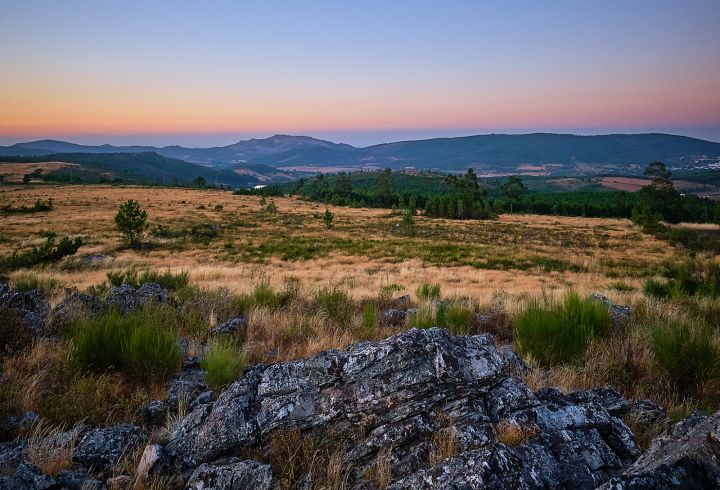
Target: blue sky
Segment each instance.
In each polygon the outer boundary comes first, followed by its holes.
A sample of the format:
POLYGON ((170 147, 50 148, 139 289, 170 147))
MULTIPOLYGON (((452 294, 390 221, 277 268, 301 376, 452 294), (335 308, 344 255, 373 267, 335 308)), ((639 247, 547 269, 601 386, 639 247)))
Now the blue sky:
POLYGON ((504 131, 629 132, 659 130, 720 140, 720 4, 717 0, 669 1, 634 0, 593 2, 561 1, 336 2, 124 1, 4 1, 0 1, 0 61, 4 69, 0 84, 0 140, 4 143, 36 137, 59 137, 88 142, 101 141, 199 145, 229 143, 241 137, 287 133, 316 135, 357 144, 418 137, 504 131))

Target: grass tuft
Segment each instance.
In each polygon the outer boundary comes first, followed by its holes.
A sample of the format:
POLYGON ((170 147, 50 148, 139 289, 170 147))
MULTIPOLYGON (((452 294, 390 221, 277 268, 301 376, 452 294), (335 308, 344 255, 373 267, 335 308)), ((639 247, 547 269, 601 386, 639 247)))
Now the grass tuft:
POLYGON ((201 366, 205 373, 206 381, 211 388, 218 390, 239 378, 246 366, 246 356, 238 347, 237 343, 231 339, 215 339, 209 342, 204 355, 201 361, 201 366))
POLYGON ((689 322, 674 320, 667 320, 656 323, 651 329, 653 350, 657 363, 673 382, 683 389, 690 389, 695 388, 702 383, 720 375, 720 345, 711 328, 703 322, 689 322))
POLYGON ((436 284, 431 284, 424 282, 417 287, 416 294, 419 300, 431 300, 440 298, 440 285, 436 284))
POLYGON ((553 305, 542 304, 536 301, 531 303, 518 317, 515 325, 516 347, 522 354, 531 356, 542 365, 551 365, 571 362, 580 358, 594 337, 603 335, 609 330, 611 318, 607 308, 603 305, 591 300, 582 300, 576 293, 568 292, 559 304, 553 305))
POLYGON ((174 312, 168 308, 149 306, 125 316, 114 311, 102 316, 79 319, 71 329, 71 340, 75 348, 73 352, 78 363, 84 369, 97 372, 113 370, 122 371, 137 379, 156 378, 162 379, 176 370, 180 361, 180 352, 176 338, 176 333, 172 326, 175 320, 174 312))

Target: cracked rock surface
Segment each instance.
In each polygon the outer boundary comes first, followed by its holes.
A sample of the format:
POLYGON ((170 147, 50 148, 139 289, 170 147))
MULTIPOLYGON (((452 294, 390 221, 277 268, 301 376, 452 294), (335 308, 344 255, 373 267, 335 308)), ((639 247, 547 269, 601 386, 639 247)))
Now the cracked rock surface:
POLYGON ((379 342, 359 342, 342 351, 327 351, 307 359, 251 368, 213 402, 199 405, 178 423, 166 448, 181 471, 190 475, 199 467, 227 457, 240 457, 248 447, 266 452, 274 433, 296 430, 309 435, 348 434, 336 443, 351 485, 370 489, 376 484, 368 479, 381 451, 388 466, 393 488, 482 487, 533 488, 553 487, 594 488, 620 473, 640 455, 630 430, 608 410, 627 408, 627 403, 612 390, 564 395, 558 392, 534 393, 514 375, 518 368, 516 359, 497 349, 490 335, 453 336, 441 329, 413 329, 379 342), (457 454, 431 464, 437 434, 443 433, 457 441, 457 454), (499 429, 501 422, 527 432, 528 438, 510 446, 499 429))

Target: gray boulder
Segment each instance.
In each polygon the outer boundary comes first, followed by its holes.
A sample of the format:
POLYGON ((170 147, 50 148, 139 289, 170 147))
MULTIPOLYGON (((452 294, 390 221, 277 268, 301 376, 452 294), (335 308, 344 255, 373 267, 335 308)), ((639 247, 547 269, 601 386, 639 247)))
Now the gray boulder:
POLYGON ((113 287, 107 293, 105 302, 108 307, 119 309, 122 313, 128 313, 133 310, 141 307, 150 302, 169 303, 169 295, 166 289, 156 283, 146 283, 136 290, 132 285, 126 284, 113 287))
POLYGON ((8 285, 4 283, 0 283, 0 318, 5 318, 10 315, 14 315, 19 318, 23 326, 35 335, 41 335, 43 328, 51 308, 47 300, 39 290, 35 289, 25 292, 21 292, 13 289, 8 285))
POLYGON ((406 310, 391 308, 382 313, 380 321, 381 325, 386 326, 399 326, 404 324, 408 316, 408 312, 406 310))
POLYGON ((663 434, 654 439, 649 449, 631 466, 620 476, 613 479, 602 486, 602 490, 646 490, 680 488, 685 489, 703 489, 720 488, 720 411, 711 416, 693 415, 675 425, 663 434))
POLYGON ((14 474, 18 467, 27 457, 27 440, 18 440, 20 441, 15 441, 0 443, 0 476, 8 477, 14 475, 14 474))
POLYGON ((635 403, 630 407, 629 416, 638 424, 645 427, 662 422, 666 419, 666 412, 664 408, 652 401, 647 399, 635 403))
POLYGON ((195 470, 190 478, 186 487, 189 490, 219 490, 223 489, 246 490, 268 490, 276 487, 270 466, 261 464, 251 460, 241 461, 235 458, 228 462, 217 466, 208 464, 202 464, 195 470))
POLYGON ((216 465, 217 459, 241 455, 250 449, 267 453, 274 434, 295 430, 315 438, 327 433, 344 434, 331 452, 341 455, 349 486, 374 486, 368 479, 381 454, 391 478, 401 488, 411 488, 426 480, 426 476, 446 472, 449 486, 475 488, 458 472, 468 464, 484 465, 482 458, 493 458, 505 474, 483 477, 476 485, 513 484, 530 475, 549 486, 555 481, 568 488, 592 488, 617 475, 640 454, 629 429, 595 400, 554 394, 551 400, 534 394, 514 375, 518 364, 497 348, 490 335, 452 336, 442 329, 412 329, 379 342, 360 342, 340 351, 326 351, 307 359, 251 368, 212 403, 199 405, 177 424, 166 448, 180 470, 187 475, 203 464, 216 465), (437 435, 450 431, 457 442, 457 460, 432 464, 431 458, 437 435), (510 423, 529 434, 513 447, 505 447, 505 436, 497 429, 500 423, 510 423), (522 465, 515 467, 513 461, 522 461, 522 465))
POLYGON ((102 487, 102 483, 93 477, 87 469, 83 468, 76 468, 78 469, 66 470, 62 470, 55 475, 55 479, 61 488, 69 490, 100 490, 102 487))
POLYGON ((10 478, 6 477, 0 478, 0 490, 59 490, 63 487, 52 478, 42 473, 39 468, 26 462, 22 462, 18 467, 14 475, 10 478))
POLYGON ((247 328, 247 319, 244 317, 236 317, 212 327, 209 331, 210 335, 217 336, 234 335, 244 339, 247 328))
POLYGON ((95 296, 73 292, 52 309, 49 316, 45 327, 45 331, 51 333, 58 333, 72 324, 72 322, 85 313, 93 313, 99 311, 101 307, 101 303, 95 296))
POLYGON ((596 292, 591 294, 591 299, 604 304, 608 307, 612 320, 615 325, 620 325, 628 319, 631 313, 631 307, 628 305, 622 305, 614 304, 608 297, 596 292))
POLYGON ((141 429, 129 424, 119 424, 112 427, 97 428, 89 430, 80 438, 73 454, 73 460, 86 467, 99 471, 108 471, 119 461, 121 457, 145 440, 145 435, 141 429))
POLYGON ((38 419, 38 414, 33 411, 29 411, 22 414, 13 414, 0 421, 0 441, 4 441, 12 439, 21 434, 27 433, 38 419))

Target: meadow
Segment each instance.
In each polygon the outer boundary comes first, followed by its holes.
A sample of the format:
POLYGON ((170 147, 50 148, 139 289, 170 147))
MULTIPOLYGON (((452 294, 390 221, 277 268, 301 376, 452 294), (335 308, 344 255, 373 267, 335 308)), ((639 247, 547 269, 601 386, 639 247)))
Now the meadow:
POLYGON ((113 284, 159 282, 171 292, 171 305, 149 306, 128 316, 81 316, 55 341, 42 339, 4 353, 0 410, 7 413, 35 410, 51 424, 71 425, 82 420, 103 423, 140 420, 141 407, 162 395, 164 384, 186 356, 199 356, 209 385, 218 390, 241 374, 247 364, 301 358, 362 340, 378 340, 411 327, 441 326, 457 334, 493 333, 497 342, 512 344, 532 367, 525 380, 533 389, 552 385, 565 391, 610 385, 633 401, 652 399, 667 408, 668 418, 663 424, 635 428, 641 443, 693 410, 709 412, 720 408, 720 278, 718 257, 691 252, 653 237, 629 220, 508 214, 489 220, 445 220, 416 215, 412 229, 404 226, 401 214, 391 210, 328 206, 292 197, 243 196, 220 190, 126 186, 0 186, 0 205, 15 209, 53 200, 51 210, 0 214, 0 256, 38 246, 51 237, 82 238, 78 251, 52 263, 6 271, 8 283, 19 290, 41 289, 55 306, 74 290, 102 297, 113 284), (148 213, 148 228, 139 249, 125 248, 113 221, 121 202, 135 198, 148 213), (222 342, 209 338, 208 329, 239 314, 247 318, 247 332, 235 341, 222 342), (621 325, 615 325, 603 305, 586 299, 596 292, 633 309, 621 325), (389 309, 415 307, 401 322, 383 321, 389 309), (330 228, 322 219, 327 208, 334 215, 330 228), (125 357, 111 357, 121 343, 125 357))

